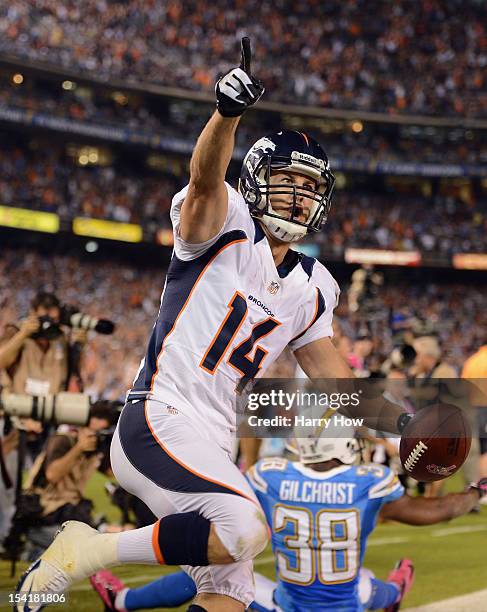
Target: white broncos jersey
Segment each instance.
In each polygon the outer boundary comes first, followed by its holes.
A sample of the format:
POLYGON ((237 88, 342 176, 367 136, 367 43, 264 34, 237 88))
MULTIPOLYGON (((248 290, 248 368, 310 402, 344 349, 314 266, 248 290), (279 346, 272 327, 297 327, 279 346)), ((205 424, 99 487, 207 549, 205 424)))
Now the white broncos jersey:
POLYGON ((196 422, 200 432, 229 449, 236 427, 236 412, 240 389, 250 380, 261 376, 289 344, 293 351, 317 339, 332 336, 332 314, 338 300, 339 290, 337 283, 323 265, 313 258, 290 250, 282 263, 276 268, 269 244, 261 227, 250 215, 244 198, 228 184, 228 212, 224 225, 218 235, 203 244, 189 244, 181 238, 179 229, 180 209, 187 191, 187 187, 174 196, 171 211, 175 246, 161 299, 160 309, 150 337, 147 353, 142 362, 128 398, 150 397, 170 405, 196 422))

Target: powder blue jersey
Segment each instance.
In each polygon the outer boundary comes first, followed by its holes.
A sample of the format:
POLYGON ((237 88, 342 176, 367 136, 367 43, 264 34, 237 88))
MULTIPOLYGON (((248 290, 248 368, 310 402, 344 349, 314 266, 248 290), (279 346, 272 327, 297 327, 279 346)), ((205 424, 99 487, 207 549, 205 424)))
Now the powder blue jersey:
POLYGON ((248 471, 248 478, 263 508, 272 531, 272 545, 276 561, 278 584, 275 594, 276 603, 286 612, 358 612, 363 610, 358 595, 359 570, 362 562, 367 540, 376 523, 381 505, 401 498, 404 490, 397 477, 389 468, 376 464, 365 464, 358 466, 343 466, 324 472, 318 472, 298 462, 291 462, 281 458, 267 458, 260 461, 248 471))

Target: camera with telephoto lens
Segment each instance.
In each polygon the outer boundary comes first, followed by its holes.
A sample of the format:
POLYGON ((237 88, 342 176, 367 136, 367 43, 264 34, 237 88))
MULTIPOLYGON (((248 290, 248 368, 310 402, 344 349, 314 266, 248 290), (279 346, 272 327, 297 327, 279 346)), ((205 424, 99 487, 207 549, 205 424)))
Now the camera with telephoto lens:
MULTIPOLYGON (((96 449, 86 454, 100 453, 100 470, 107 471, 110 466, 110 443, 124 403, 100 400, 92 404, 87 394, 64 392, 44 397, 10 393, 0 387, 0 413, 5 419, 4 430, 13 426, 19 429, 17 482, 15 488, 15 510, 10 531, 2 544, 4 550, 3 557, 11 561, 11 576, 15 576, 15 568, 29 536, 29 532, 33 527, 37 530, 42 524, 44 508, 43 508, 39 491, 23 491, 21 484, 25 451, 26 432, 21 423, 21 418, 31 418, 44 423, 83 426, 89 425, 91 417, 106 419, 109 424, 107 428, 96 432, 97 443, 96 449)), ((76 520, 87 522, 91 519, 92 502, 82 499, 76 508, 76 520)), ((0 472, 0 479, 4 477, 0 472)))
POLYGON ((30 337, 35 338, 42 338, 50 340, 54 340, 62 334, 61 325, 65 325, 74 329, 83 329, 88 331, 92 330, 98 333, 108 335, 113 334, 116 325, 111 321, 107 319, 101 319, 84 314, 79 311, 77 307, 70 305, 63 305, 60 309, 60 319, 57 323, 52 317, 45 315, 39 317, 40 329, 30 337))
POLYGON ((10 417, 29 418, 45 423, 60 424, 68 424, 80 426, 88 424, 90 415, 90 397, 81 393, 61 392, 55 395, 39 396, 16 394, 4 391, 0 388, 0 410, 10 417))

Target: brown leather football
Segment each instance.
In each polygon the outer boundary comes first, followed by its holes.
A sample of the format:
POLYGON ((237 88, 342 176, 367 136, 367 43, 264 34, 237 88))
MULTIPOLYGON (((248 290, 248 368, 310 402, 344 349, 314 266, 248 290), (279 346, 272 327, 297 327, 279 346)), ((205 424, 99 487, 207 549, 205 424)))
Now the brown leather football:
POLYGON ((440 403, 421 409, 407 425, 403 431, 400 446, 400 457, 406 473, 419 481, 431 482, 444 479, 455 473, 464 463, 468 455, 471 444, 471 431, 467 418, 461 409, 450 404, 440 403))

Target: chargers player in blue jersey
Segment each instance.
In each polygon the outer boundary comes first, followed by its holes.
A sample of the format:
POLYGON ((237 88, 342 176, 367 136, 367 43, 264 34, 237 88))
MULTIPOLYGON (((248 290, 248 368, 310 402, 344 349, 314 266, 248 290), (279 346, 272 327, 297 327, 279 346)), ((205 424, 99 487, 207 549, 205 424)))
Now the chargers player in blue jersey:
MULTIPOLYGON (((402 599, 412 585, 413 572, 412 563, 405 559, 392 571, 387 582, 375 579, 370 571, 361 568, 368 538, 379 517, 413 525, 428 525, 458 517, 470 511, 487 491, 486 479, 481 480, 467 491, 438 498, 412 497, 406 494, 396 475, 387 467, 374 463, 354 465, 358 458, 358 443, 350 428, 329 427, 317 437, 295 438, 300 461, 292 461, 279 457, 261 459, 249 470, 247 476, 263 508, 272 533, 272 546, 276 561, 277 584, 256 573, 256 597, 250 608, 261 612, 357 612, 382 609, 392 612, 398 610, 402 599)), ((195 585, 184 572, 167 576, 137 589, 127 589, 119 579, 106 570, 90 578, 92 584, 103 600, 107 610, 120 612, 145 608, 178 606, 190 599, 196 591, 195 585)))
POLYGON ((383 607, 390 611, 399 609, 400 601, 412 583, 412 566, 405 562, 389 577, 400 586, 395 592, 392 583, 366 583, 374 580, 363 572, 361 590, 370 593, 369 598, 359 596, 360 572, 368 538, 379 517, 413 525, 429 525, 468 513, 485 493, 485 482, 480 482, 465 492, 438 498, 412 497, 406 494, 395 473, 385 466, 371 463, 355 465, 358 441, 348 432, 330 427, 318 436, 296 437, 300 461, 294 462, 279 458, 263 459, 249 470, 248 477, 264 510, 272 531, 272 546, 276 559, 277 585, 270 595, 257 588, 256 601, 258 605, 261 599, 274 602, 275 607, 254 606, 256 610, 276 609, 286 612, 356 612, 383 607))

